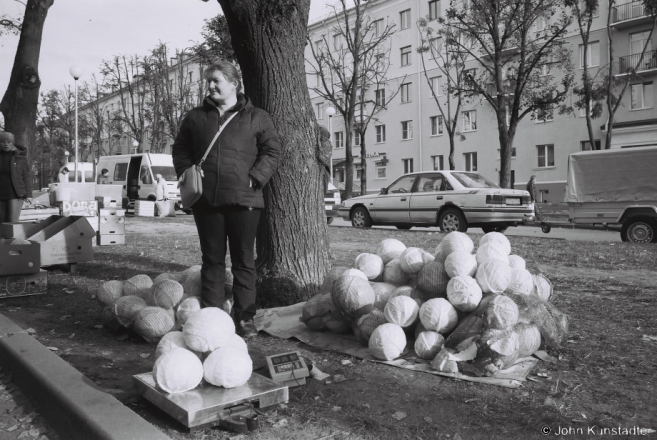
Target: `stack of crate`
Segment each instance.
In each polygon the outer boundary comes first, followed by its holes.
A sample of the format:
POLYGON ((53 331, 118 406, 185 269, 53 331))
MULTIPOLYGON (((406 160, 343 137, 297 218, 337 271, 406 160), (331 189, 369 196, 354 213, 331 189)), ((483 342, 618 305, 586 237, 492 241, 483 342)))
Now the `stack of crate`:
POLYGON ((134 202, 134 215, 136 216, 155 217, 155 202, 151 201, 138 200, 134 202))
POLYGON ((103 208, 99 210, 99 229, 97 235, 97 245, 114 245, 125 244, 125 210, 116 208, 103 208))
POLYGON ((0 299, 47 293, 47 271, 41 269, 41 261, 40 244, 34 241, 14 240, 13 228, 21 228, 23 224, 4 223, 0 234, 3 238, 0 242, 0 299))

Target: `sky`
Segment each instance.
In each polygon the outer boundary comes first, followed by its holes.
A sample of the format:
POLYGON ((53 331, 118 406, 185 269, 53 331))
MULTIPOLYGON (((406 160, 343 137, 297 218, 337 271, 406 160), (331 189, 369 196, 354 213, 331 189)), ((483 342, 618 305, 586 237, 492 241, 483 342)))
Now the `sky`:
MULTIPOLYGON (((42 82, 40 92, 71 86, 75 83, 68 70, 75 64, 83 69, 82 81, 89 81, 93 72, 99 76, 99 67, 103 60, 109 60, 113 55, 147 54, 161 42, 168 43, 171 49, 184 49, 202 40, 201 33, 205 21, 220 13, 221 9, 217 1, 184 0, 57 0, 49 10, 44 27, 39 66, 39 73, 42 82)), ((0 36, 0 99, 7 87, 18 42, 18 36, 0 36)), ((0 15, 23 16, 25 6, 15 0, 0 0, 0 15)), ((326 0, 311 0, 310 22, 331 12, 326 0)), ((327 0, 332 4, 336 1, 327 0)))

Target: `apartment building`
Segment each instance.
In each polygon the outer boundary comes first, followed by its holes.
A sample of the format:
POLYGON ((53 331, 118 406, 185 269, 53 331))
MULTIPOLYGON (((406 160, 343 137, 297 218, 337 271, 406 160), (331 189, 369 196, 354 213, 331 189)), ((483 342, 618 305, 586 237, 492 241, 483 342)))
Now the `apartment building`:
MULTIPOLYGON (((81 134, 80 146, 92 145, 95 153, 99 143, 100 155, 115 155, 148 152, 170 154, 173 140, 170 134, 165 134, 165 122, 160 116, 159 125, 153 118, 155 105, 154 86, 140 75, 132 78, 132 90, 125 89, 102 93, 98 99, 82 104, 78 110, 80 120, 86 119, 93 126, 102 126, 100 143, 94 137, 81 134), (139 122, 140 116, 144 119, 143 123, 136 122, 142 130, 141 142, 137 141, 136 137, 126 123, 120 124, 118 120, 132 118, 139 122), (159 131, 159 136, 154 136, 154 131, 159 131), (99 118, 103 120, 99 123, 94 121, 99 118), (158 140, 160 145, 152 145, 158 140)), ((204 91, 203 68, 197 56, 186 54, 169 58, 168 84, 162 85, 159 93, 169 94, 168 98, 158 97, 159 100, 170 99, 173 107, 180 113, 179 108, 184 107, 182 114, 201 103, 204 91)))
MULTIPOLYGON (((423 17, 437 18, 450 6, 447 0, 380 0, 369 2, 371 19, 395 25, 395 33, 390 39, 390 67, 387 72, 386 86, 389 90, 401 86, 397 96, 368 128, 364 138, 367 146, 367 157, 359 157, 360 147, 354 146, 355 180, 362 161, 366 161, 368 192, 377 192, 406 172, 448 169, 449 142, 438 107, 431 93, 417 48, 422 42, 416 22, 423 17)), ((571 115, 560 115, 555 110, 551 118, 532 120, 528 115, 520 122, 513 144, 511 181, 516 188, 523 188, 531 175, 536 175, 540 202, 563 202, 567 172, 568 154, 591 148, 584 113, 576 108, 571 115)), ((657 112, 654 107, 655 97, 654 78, 657 73, 657 52, 649 41, 645 54, 615 116, 612 148, 621 148, 657 145, 657 112)), ((478 172, 494 182, 499 182, 500 163, 497 119, 490 105, 484 100, 474 100, 462 108, 459 118, 460 130, 466 139, 455 141, 455 165, 458 169, 478 172)), ((615 73, 619 77, 626 74, 628 67, 637 65, 652 24, 641 2, 629 2, 614 7, 612 14, 611 35, 613 40, 615 73)), ((334 181, 343 182, 345 177, 344 124, 339 114, 329 118, 325 110, 330 106, 311 89, 317 85, 317 76, 312 74, 313 55, 309 44, 306 49, 308 84, 318 123, 330 129, 333 143, 332 157, 334 181)), ((588 51, 588 65, 592 73, 609 65, 606 2, 600 2, 601 9, 594 19, 588 51)), ((571 49, 576 78, 581 78, 583 64, 581 39, 577 25, 573 23, 564 39, 571 49)), ((329 17, 309 24, 310 42, 333 41, 335 18, 329 17)), ((594 119, 595 150, 605 143, 607 114, 606 109, 601 117, 594 119)), ((439 85, 441 73, 436 67, 431 71, 428 63, 428 77, 439 85)), ((574 101, 572 95, 568 98, 571 105, 574 101)))

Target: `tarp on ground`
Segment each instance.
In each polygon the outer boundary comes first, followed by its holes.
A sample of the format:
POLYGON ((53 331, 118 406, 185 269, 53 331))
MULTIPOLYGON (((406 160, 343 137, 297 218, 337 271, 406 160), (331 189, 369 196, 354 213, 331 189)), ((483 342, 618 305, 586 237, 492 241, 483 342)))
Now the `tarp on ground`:
POLYGON ((575 203, 592 202, 644 202, 657 200, 657 147, 636 147, 638 148, 617 149, 598 151, 589 151, 571 154, 568 163, 568 179, 565 202, 575 203))
POLYGON ((443 373, 432 369, 429 361, 416 357, 412 347, 408 347, 404 354, 399 358, 392 361, 382 361, 375 358, 371 355, 369 349, 361 344, 353 335, 312 331, 300 321, 302 310, 305 303, 299 303, 291 306, 259 310, 255 318, 255 324, 258 331, 264 331, 272 336, 284 339, 295 338, 313 347, 347 354, 362 359, 385 364, 397 367, 461 380, 502 386, 510 388, 519 388, 526 379, 527 375, 539 360, 532 357, 527 357, 519 359, 510 367, 497 373, 494 377, 479 377, 465 373, 443 373))

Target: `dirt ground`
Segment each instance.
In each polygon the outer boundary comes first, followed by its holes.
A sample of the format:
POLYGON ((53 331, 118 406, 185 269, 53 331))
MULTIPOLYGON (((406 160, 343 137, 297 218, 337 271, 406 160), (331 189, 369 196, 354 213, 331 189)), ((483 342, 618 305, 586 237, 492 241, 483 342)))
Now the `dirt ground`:
MULTIPOLYGON (((265 366, 264 355, 297 349, 318 368, 332 376, 326 381, 310 380, 306 386, 290 389, 290 402, 262 415, 261 430, 248 436, 254 439, 310 438, 337 439, 377 438, 440 439, 476 439, 545 438, 541 431, 547 427, 554 433, 559 429, 634 425, 657 428, 657 397, 655 342, 641 341, 642 334, 657 335, 655 320, 657 272, 644 268, 611 271, 554 264, 538 265, 554 282, 556 306, 571 316, 571 334, 565 348, 548 350, 556 362, 539 362, 522 388, 515 390, 460 381, 358 360, 349 356, 313 348, 294 340, 280 340, 261 334, 248 344, 256 372, 265 366), (624 305, 627 299, 634 304, 631 310, 624 305), (622 302, 620 309, 609 307, 622 302)), ((94 297, 95 289, 101 281, 118 277, 123 280, 137 273, 148 273, 153 276, 164 271, 175 271, 199 263, 200 257, 194 239, 196 232, 191 216, 179 216, 166 222, 131 219, 126 224, 129 245, 118 254, 106 247, 96 248, 94 261, 80 265, 78 275, 55 271, 50 274, 48 295, 0 302, 0 311, 22 327, 34 329, 36 337, 102 388, 175 439, 240 438, 219 429, 208 429, 189 434, 175 421, 133 392, 132 376, 152 370, 155 346, 128 332, 113 333, 103 327, 102 308, 94 297), (177 257, 147 243, 164 236, 190 245, 190 253, 177 257)), ((332 237, 331 249, 337 254, 354 255, 363 251, 362 243, 332 237)))

